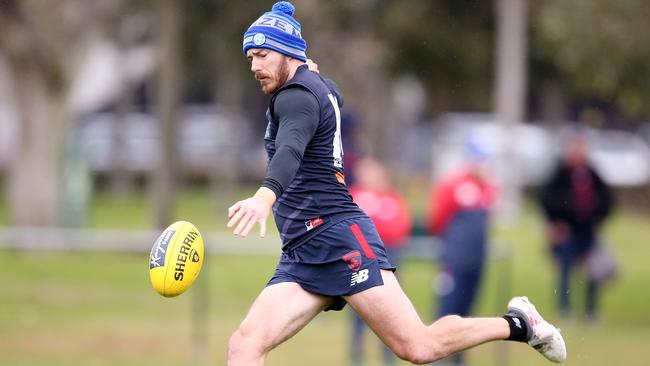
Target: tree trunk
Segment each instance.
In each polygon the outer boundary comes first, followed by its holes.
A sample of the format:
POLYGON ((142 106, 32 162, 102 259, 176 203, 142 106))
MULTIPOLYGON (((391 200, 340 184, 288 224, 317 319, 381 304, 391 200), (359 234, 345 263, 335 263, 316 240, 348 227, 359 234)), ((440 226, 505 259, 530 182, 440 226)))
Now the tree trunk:
POLYGON ((63 177, 61 176, 62 156, 68 117, 64 95, 49 90, 41 72, 33 68, 13 65, 10 72, 13 76, 13 85, 19 121, 18 132, 19 143, 16 158, 10 163, 7 188, 9 197, 11 224, 21 226, 52 226, 58 224, 60 209, 63 177))
POLYGON ((220 164, 221 169, 213 168, 211 177, 213 192, 224 191, 234 193, 242 177, 241 167, 239 163, 239 157, 250 135, 250 131, 257 131, 264 125, 254 122, 258 119, 238 118, 244 114, 244 94, 243 83, 240 75, 233 71, 234 65, 247 63, 239 48, 232 49, 224 31, 216 28, 215 33, 216 44, 215 49, 216 54, 215 81, 214 85, 216 97, 215 103, 222 113, 229 117, 219 123, 227 124, 226 130, 229 134, 228 140, 232 142, 224 152, 220 164))
POLYGON ((152 187, 153 191, 155 226, 161 229, 169 225, 173 215, 173 207, 175 199, 176 181, 176 128, 178 117, 181 83, 181 76, 180 71, 181 65, 179 43, 182 4, 174 0, 161 0, 160 5, 160 15, 159 44, 157 100, 160 129, 160 151, 158 163, 153 175, 152 187))
POLYGON ((60 43, 52 37, 56 33, 51 14, 38 7, 43 3, 32 3, 13 1, 4 1, 0 7, 0 48, 7 60, 9 75, 10 104, 14 106, 17 120, 17 140, 15 157, 9 164, 7 180, 7 190, 11 224, 19 226, 50 226, 58 224, 60 210, 63 178, 61 173, 63 149, 69 116, 66 100, 69 83, 64 65, 60 56, 60 43))
POLYGON ((517 127, 523 120, 526 96, 526 84, 527 4, 527 0, 498 0, 496 4, 497 24, 495 95, 495 105, 497 120, 504 126, 504 153, 500 162, 503 174, 500 178, 503 194, 502 204, 500 212, 504 218, 509 219, 516 217, 520 207, 521 184, 518 172, 515 135, 517 127))

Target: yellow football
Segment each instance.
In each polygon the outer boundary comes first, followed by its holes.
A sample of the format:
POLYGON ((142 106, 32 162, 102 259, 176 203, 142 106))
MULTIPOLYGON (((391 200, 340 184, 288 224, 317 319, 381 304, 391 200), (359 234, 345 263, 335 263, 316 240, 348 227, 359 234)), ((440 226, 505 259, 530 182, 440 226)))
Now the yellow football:
POLYGON ((150 277, 153 288, 161 295, 167 297, 174 297, 186 291, 192 284, 200 272, 204 258, 204 247, 202 237, 198 230, 192 223, 185 221, 177 221, 164 230, 153 245, 150 255, 150 277))

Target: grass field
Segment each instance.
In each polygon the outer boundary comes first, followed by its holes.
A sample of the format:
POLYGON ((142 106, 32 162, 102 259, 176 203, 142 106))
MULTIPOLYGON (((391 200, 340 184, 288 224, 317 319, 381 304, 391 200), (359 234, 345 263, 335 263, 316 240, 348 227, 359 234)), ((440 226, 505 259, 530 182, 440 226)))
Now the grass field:
MULTIPOLYGON (((39 253, 2 250, 0 254, 0 283, 3 291, 0 300, 0 365, 188 365, 193 358, 191 348, 193 333, 199 329, 193 319, 194 308, 203 288, 208 292, 208 314, 198 321, 209 329, 209 335, 198 339, 208 345, 208 365, 224 365, 227 339, 273 270, 277 258, 265 256, 209 256, 198 283, 187 293, 177 298, 165 299, 154 293, 148 279, 148 253, 39 253)), ((503 309, 509 295, 526 294, 536 301, 547 317, 558 322, 567 341, 569 353, 568 365, 650 365, 650 297, 648 284, 650 269, 648 265, 650 229, 647 217, 621 212, 607 225, 606 234, 617 254, 621 267, 619 279, 606 288, 602 297, 602 315, 597 323, 586 323, 579 312, 571 319, 559 320, 553 306, 554 270, 543 249, 542 227, 533 210, 527 210, 517 223, 508 229, 495 229, 494 241, 507 245, 512 251, 511 285, 506 284, 502 276, 508 262, 490 261, 476 313, 483 315, 499 314, 503 309)), ((348 336, 349 312, 320 314, 305 330, 273 352, 269 358, 268 365, 346 365, 346 354, 350 340, 348 336)), ((117 199, 106 196, 97 198, 89 215, 88 226, 129 228, 148 227, 150 217, 144 197, 117 199)), ((430 282, 436 269, 434 264, 420 260, 406 262, 400 272, 404 288, 411 297, 424 320, 431 321, 434 308, 430 282)), ((207 196, 205 192, 184 193, 177 215, 193 221, 203 230, 214 230, 223 228, 223 217, 219 216, 229 201, 207 196)), ((518 344, 483 345, 469 353, 471 365, 548 365, 546 361, 530 349, 518 344)), ((366 339, 370 365, 379 365, 379 354, 373 335, 366 339)), ((580 308, 582 289, 580 277, 576 275, 574 288, 575 308, 580 308)), ((270 237, 267 244, 279 247, 277 239, 270 237)))

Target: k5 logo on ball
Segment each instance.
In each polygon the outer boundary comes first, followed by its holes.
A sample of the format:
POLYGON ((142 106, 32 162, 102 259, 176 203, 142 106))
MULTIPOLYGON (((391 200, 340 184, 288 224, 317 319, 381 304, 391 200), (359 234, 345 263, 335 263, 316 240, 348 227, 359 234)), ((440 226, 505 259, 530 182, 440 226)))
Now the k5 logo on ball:
POLYGON ((158 267, 164 266, 165 256, 169 242, 173 236, 175 232, 174 230, 165 230, 159 237, 153 247, 151 251, 150 258, 150 269, 158 267))

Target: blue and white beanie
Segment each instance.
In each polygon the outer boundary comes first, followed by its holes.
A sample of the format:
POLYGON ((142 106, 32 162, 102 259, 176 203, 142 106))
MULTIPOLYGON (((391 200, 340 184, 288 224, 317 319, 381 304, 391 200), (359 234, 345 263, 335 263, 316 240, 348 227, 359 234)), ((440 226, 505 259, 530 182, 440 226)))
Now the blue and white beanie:
POLYGON ((244 55, 251 48, 268 48, 289 56, 303 61, 307 60, 306 54, 307 44, 301 35, 301 25, 292 17, 296 8, 290 2, 284 1, 280 1, 274 4, 271 11, 265 13, 251 25, 245 33, 243 39, 243 49, 244 55))

